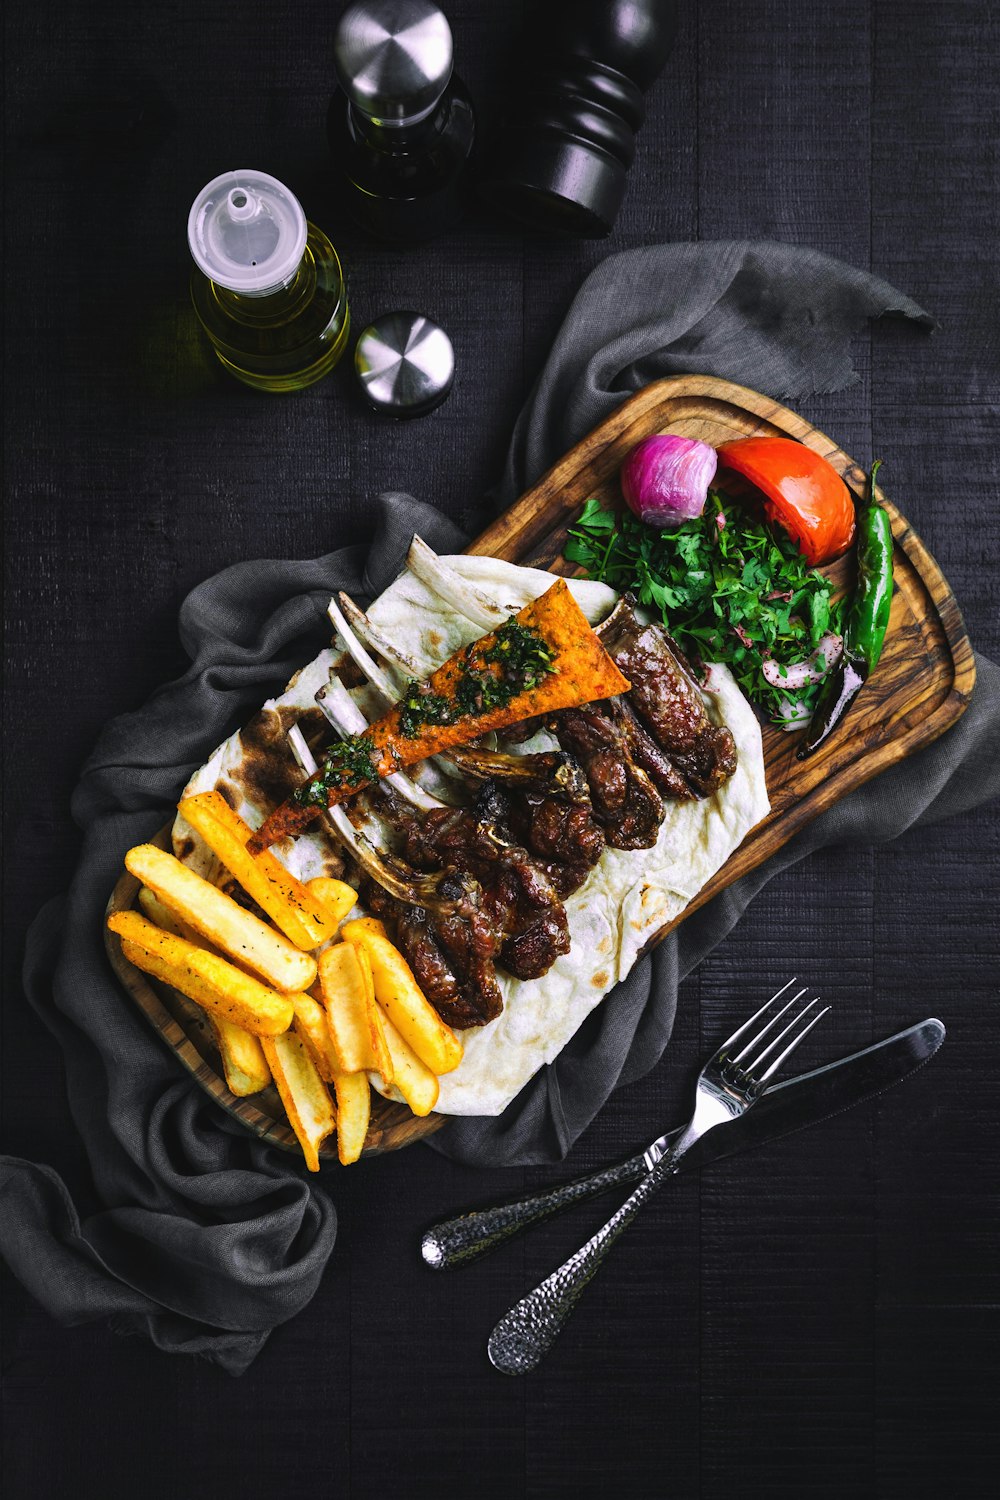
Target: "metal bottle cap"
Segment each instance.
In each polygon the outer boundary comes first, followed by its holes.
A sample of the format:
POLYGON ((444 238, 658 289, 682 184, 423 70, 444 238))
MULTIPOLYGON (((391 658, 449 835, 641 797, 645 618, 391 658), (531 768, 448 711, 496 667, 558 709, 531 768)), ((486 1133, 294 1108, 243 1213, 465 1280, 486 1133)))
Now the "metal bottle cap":
POLYGON ((453 346, 443 328, 424 316, 408 310, 384 314, 361 333, 355 351, 355 372, 366 398, 375 409, 398 419, 426 415, 444 401, 453 383, 455 363, 453 346))
POLYGON ((382 126, 410 126, 431 112, 447 86, 452 72, 453 50, 452 35, 447 19, 431 0, 357 0, 342 15, 334 38, 335 65, 340 85, 356 110, 382 126))

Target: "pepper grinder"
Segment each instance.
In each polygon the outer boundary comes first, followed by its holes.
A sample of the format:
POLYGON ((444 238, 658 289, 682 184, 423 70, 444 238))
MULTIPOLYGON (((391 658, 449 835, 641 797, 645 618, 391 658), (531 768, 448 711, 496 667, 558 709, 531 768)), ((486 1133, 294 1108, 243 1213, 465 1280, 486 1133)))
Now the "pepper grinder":
POLYGON ((466 172, 475 137, 475 115, 470 97, 453 69, 453 41, 447 18, 431 0, 358 0, 343 13, 335 33, 334 56, 339 88, 330 103, 327 120, 328 141, 349 213, 362 227, 378 238, 401 242, 426 241, 455 224, 465 208, 466 172))
POLYGON ((635 149, 635 135, 644 120, 643 96, 661 71, 671 51, 677 31, 676 0, 544 0, 535 66, 527 71, 516 109, 505 121, 480 188, 483 198, 536 229, 589 237, 604 236, 612 229, 622 202, 635 149))

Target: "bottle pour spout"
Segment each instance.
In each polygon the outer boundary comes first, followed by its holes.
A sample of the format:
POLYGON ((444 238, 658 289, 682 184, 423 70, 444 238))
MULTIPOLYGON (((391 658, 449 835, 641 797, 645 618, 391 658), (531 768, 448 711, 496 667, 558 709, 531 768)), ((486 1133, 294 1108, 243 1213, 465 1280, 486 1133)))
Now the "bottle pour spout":
POLYGON ((200 271, 213 282, 229 290, 251 296, 263 296, 288 284, 298 269, 305 250, 307 234, 306 217, 296 197, 283 184, 264 172, 240 170, 221 174, 206 185, 196 197, 188 217, 188 240, 191 254, 200 271))

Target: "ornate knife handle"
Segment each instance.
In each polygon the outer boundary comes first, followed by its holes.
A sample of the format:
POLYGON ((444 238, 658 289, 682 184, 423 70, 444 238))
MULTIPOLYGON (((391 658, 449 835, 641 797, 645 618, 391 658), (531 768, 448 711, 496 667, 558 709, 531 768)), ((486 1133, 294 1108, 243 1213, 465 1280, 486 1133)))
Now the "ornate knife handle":
POLYGON ((584 1290, 618 1239, 644 1205, 677 1166, 668 1155, 648 1174, 610 1220, 566 1262, 508 1312, 493 1329, 488 1346, 489 1359, 497 1369, 508 1374, 523 1374, 535 1367, 554 1342, 584 1290))
POLYGON ((589 1198, 633 1181, 642 1176, 646 1169, 642 1153, 624 1162, 528 1197, 485 1210, 469 1212, 434 1226, 426 1231, 421 1241, 421 1252, 426 1265, 436 1269, 447 1269, 471 1262, 509 1240, 525 1228, 589 1198))

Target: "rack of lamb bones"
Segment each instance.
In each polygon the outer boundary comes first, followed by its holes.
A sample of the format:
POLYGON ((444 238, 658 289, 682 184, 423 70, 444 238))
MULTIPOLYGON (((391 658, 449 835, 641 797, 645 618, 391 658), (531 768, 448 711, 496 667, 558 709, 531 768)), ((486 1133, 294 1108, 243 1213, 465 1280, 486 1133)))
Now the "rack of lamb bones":
MULTIPOLYGON (((594 630, 631 687, 626 694, 524 721, 502 732, 503 749, 481 742, 454 746, 325 810, 328 826, 359 870, 361 902, 390 928, 431 1004, 454 1027, 480 1026, 500 1015, 503 1004, 496 967, 520 979, 539 979, 571 945, 564 899, 580 888, 606 849, 650 849, 657 841, 667 802, 709 797, 736 770, 736 745, 728 727, 712 724, 690 667, 662 626, 643 622, 626 596, 594 630), (544 729, 558 748, 520 752, 517 746, 544 729)), ((328 609, 339 643, 367 686, 365 700, 386 708, 419 696, 432 665, 402 652, 348 596, 341 594, 328 609)), ((507 623, 512 612, 471 584, 415 537, 407 558, 409 571, 468 622, 490 632, 507 623)), ((315 699, 331 727, 343 738, 364 733, 370 720, 335 671, 315 699)), ((312 777, 318 764, 297 724, 289 732, 290 746, 302 770, 312 777)))

